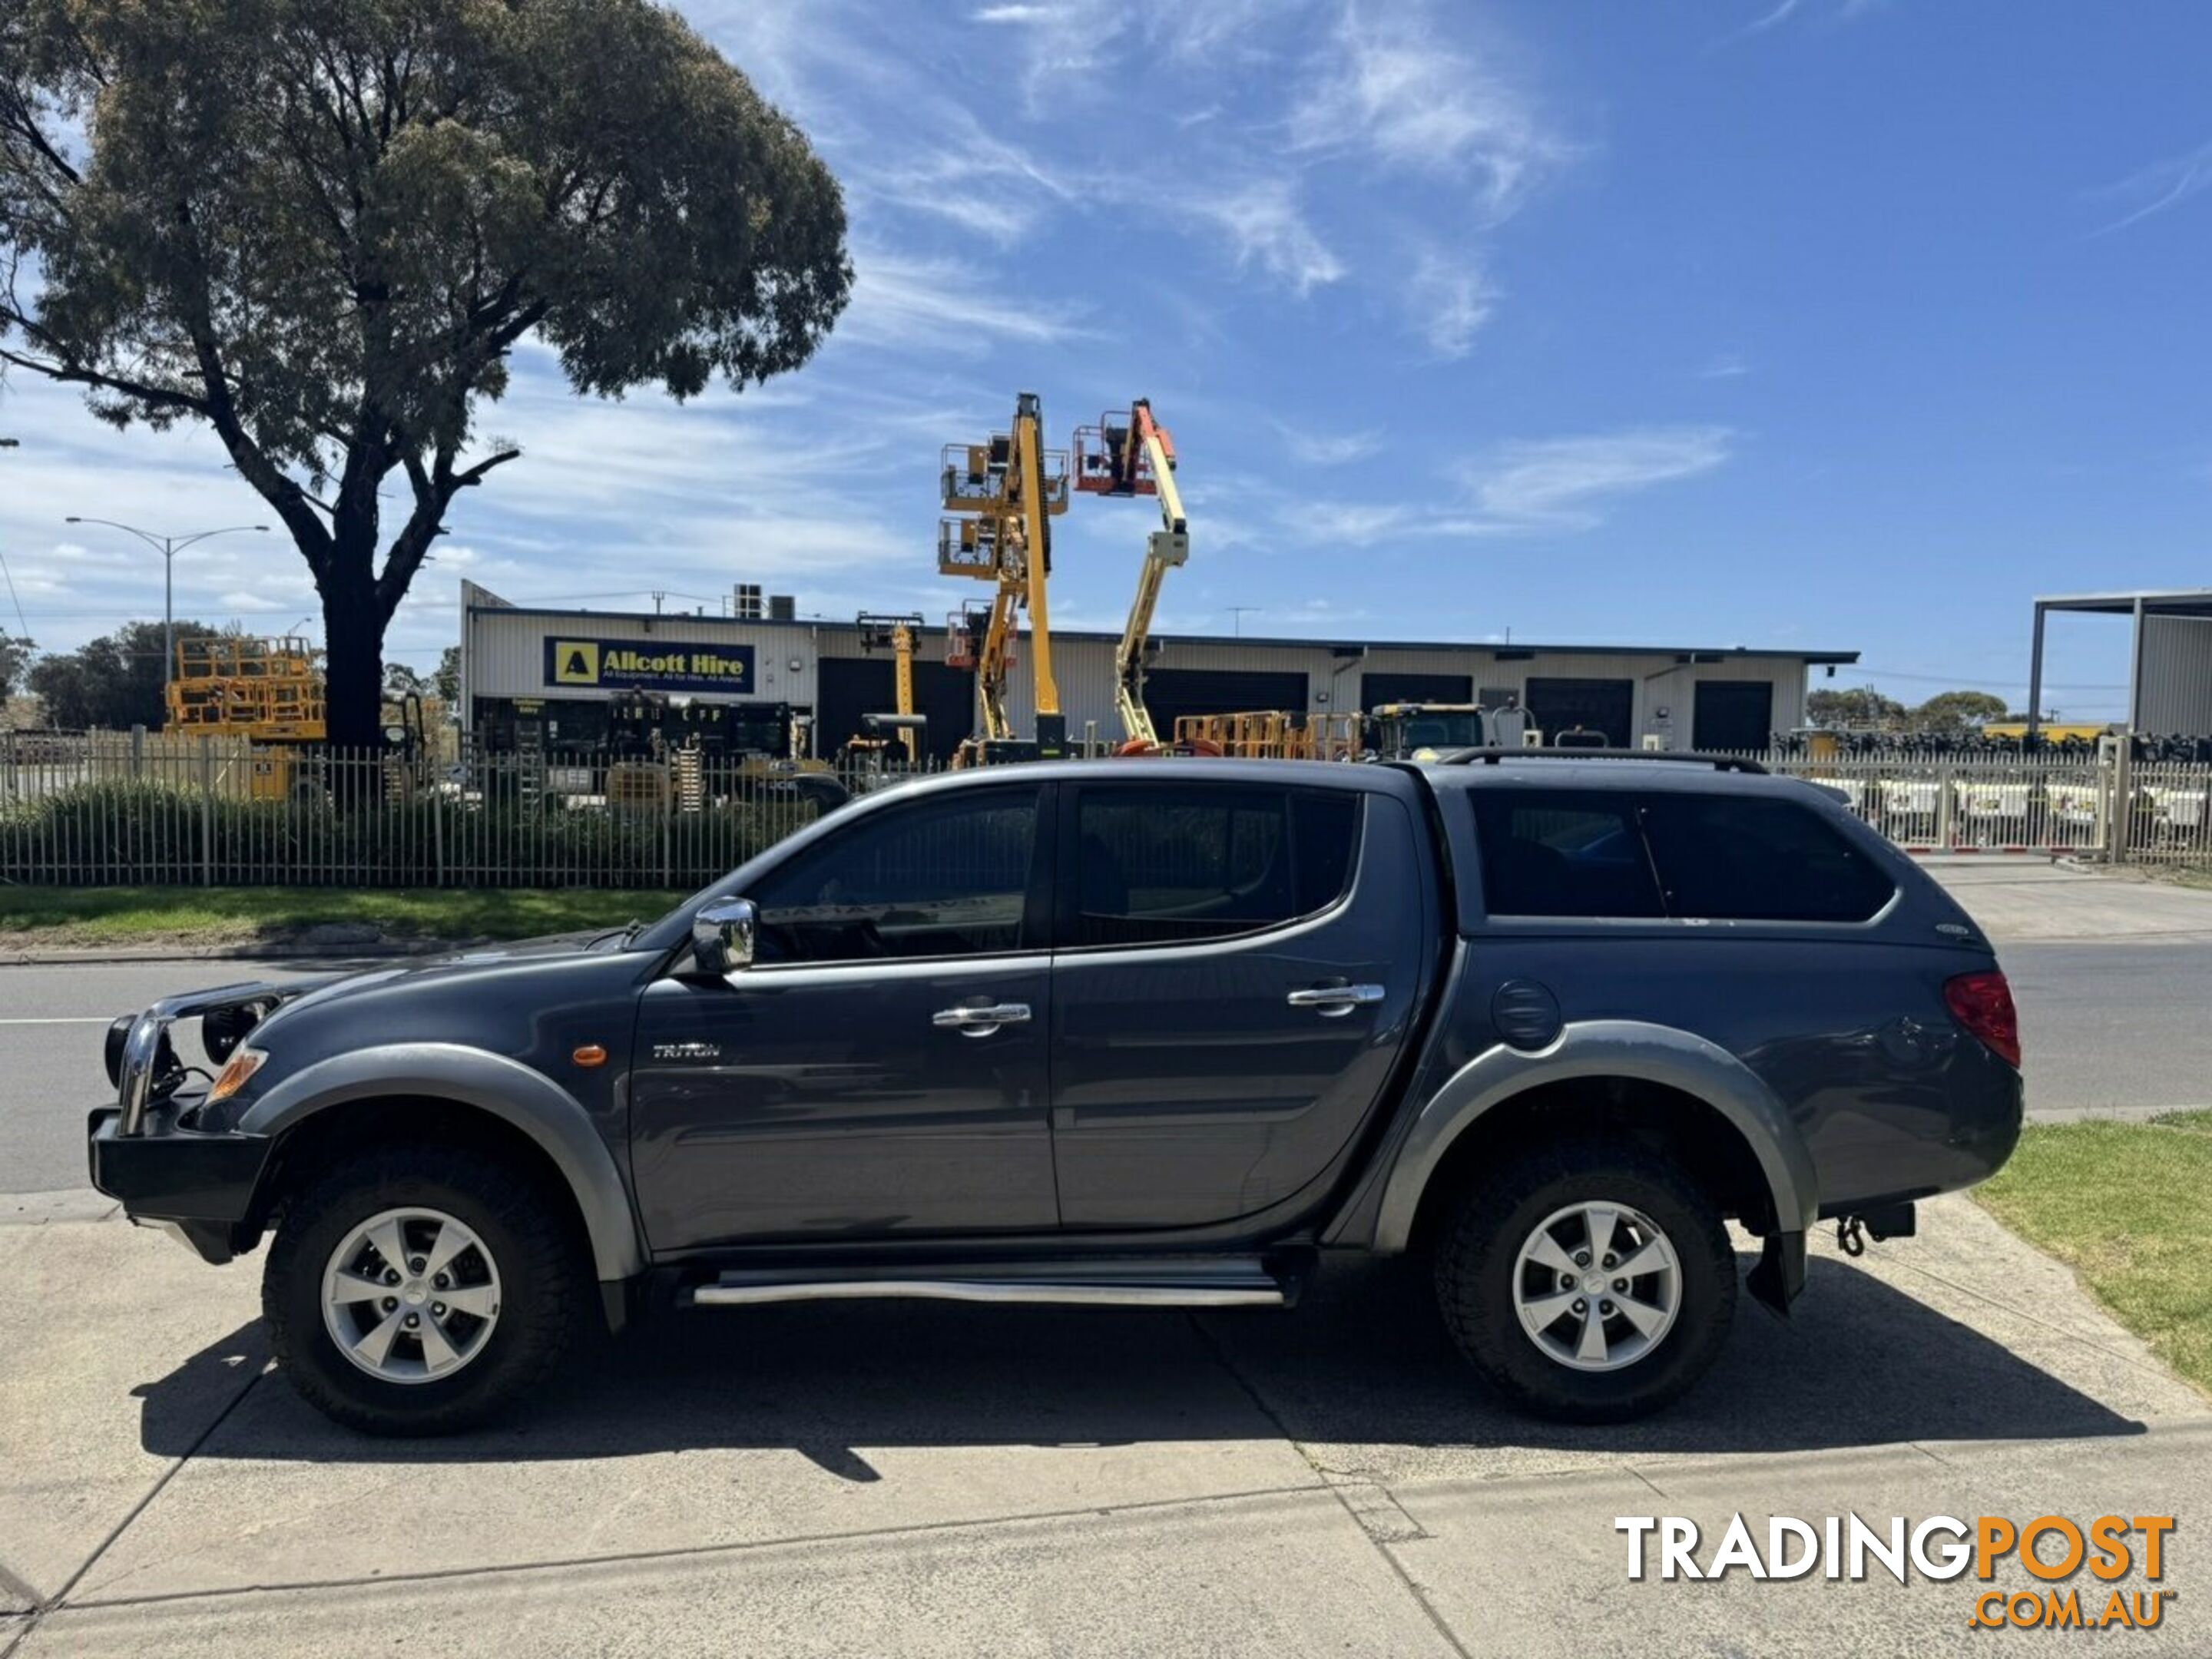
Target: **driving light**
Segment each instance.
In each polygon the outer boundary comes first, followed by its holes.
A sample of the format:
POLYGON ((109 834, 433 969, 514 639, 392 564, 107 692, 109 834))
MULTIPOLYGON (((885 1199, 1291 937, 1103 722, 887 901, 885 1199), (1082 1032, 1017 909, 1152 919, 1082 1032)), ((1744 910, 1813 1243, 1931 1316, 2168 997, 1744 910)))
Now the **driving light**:
POLYGON ((205 1103, 211 1104, 223 1101, 237 1092, 265 1062, 267 1056, 263 1051, 250 1048, 243 1048, 235 1051, 211 1085, 205 1103))

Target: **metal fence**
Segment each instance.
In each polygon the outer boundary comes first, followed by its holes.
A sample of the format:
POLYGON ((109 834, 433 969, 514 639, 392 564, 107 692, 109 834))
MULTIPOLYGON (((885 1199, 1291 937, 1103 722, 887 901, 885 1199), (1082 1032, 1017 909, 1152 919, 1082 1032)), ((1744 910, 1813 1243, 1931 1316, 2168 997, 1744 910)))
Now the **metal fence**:
MULTIPOLYGON (((617 761, 597 753, 495 754, 471 749, 434 758, 100 733, 76 737, 0 733, 0 883, 70 885, 166 884, 685 888, 710 881, 817 816, 843 787, 857 792, 878 781, 684 753, 653 761, 617 761)), ((1747 757, 1838 791, 1859 815, 1900 845, 1917 851, 2028 852, 2129 863, 2212 863, 2212 764, 2080 754, 1998 757, 1760 755, 1747 757)))
POLYGON ((438 761, 331 749, 256 748, 149 737, 62 739, 0 739, 0 882, 69 885, 144 884, 681 888, 704 884, 817 817, 839 793, 833 776, 694 755, 627 763, 596 755, 467 753, 438 761))
POLYGON ((1752 756, 1777 772, 1821 783, 1841 793, 1856 812, 1901 846, 1917 851, 2029 852, 2125 863, 2185 864, 2212 862, 2212 765, 2183 762, 2145 762, 2118 753, 1960 758, 1884 755, 1816 760, 1797 756, 1752 756))

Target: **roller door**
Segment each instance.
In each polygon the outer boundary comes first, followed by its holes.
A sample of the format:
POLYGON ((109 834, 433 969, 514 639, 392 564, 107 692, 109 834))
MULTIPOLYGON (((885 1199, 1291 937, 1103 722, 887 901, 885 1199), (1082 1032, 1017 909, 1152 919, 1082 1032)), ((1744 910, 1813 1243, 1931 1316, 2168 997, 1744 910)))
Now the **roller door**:
POLYGON ((1473 677, 1437 673, 1404 672, 1365 672, 1361 677, 1361 701, 1363 709, 1370 711, 1384 703, 1421 702, 1463 705, 1474 702, 1473 677))
POLYGON ((1765 681, 1699 681, 1694 687, 1692 746, 1700 751, 1765 751, 1771 739, 1773 684, 1765 681))
POLYGON ((1602 732, 1611 747, 1634 747, 1632 729, 1634 687, 1631 679, 1531 678, 1527 683, 1523 701, 1549 745, 1557 733, 1578 726, 1589 731, 1602 732))
MULTIPOLYGON (((824 657, 817 661, 818 690, 815 738, 817 756, 835 759, 850 738, 861 733, 864 715, 893 711, 896 700, 896 665, 889 657, 847 659, 824 657)), ((916 710, 927 717, 927 749, 937 759, 948 759, 974 728, 974 674, 939 663, 917 659, 914 665, 916 710)))
POLYGON ((1302 673, 1278 672, 1158 669, 1146 675, 1146 704, 1163 737, 1172 733, 1175 720, 1180 717, 1278 709, 1302 713, 1308 708, 1308 677, 1302 673))

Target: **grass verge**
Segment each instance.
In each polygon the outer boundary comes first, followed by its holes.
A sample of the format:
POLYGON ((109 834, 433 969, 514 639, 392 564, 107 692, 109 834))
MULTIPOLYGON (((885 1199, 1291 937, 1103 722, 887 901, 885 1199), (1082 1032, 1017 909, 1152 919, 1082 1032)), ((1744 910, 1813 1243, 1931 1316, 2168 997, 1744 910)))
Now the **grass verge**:
POLYGON ((374 929, 385 939, 515 939, 654 918, 673 906, 683 895, 653 890, 385 890, 160 887, 82 888, 0 887, 0 950, 143 946, 207 946, 298 942, 317 927, 334 924, 374 929))
POLYGON ((2201 1387, 2212 1390, 2212 1255, 2203 1247, 2212 1231, 2212 1111, 2175 1112, 2146 1123, 2095 1121, 2027 1127, 2012 1161, 1975 1195, 2006 1224, 2075 1268, 2100 1299, 2177 1370, 2201 1387))

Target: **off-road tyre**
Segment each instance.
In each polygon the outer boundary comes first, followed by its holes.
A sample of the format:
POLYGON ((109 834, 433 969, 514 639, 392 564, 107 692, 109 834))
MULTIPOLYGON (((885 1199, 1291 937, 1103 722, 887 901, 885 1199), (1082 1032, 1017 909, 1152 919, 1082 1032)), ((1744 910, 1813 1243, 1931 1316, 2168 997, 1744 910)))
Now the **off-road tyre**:
POLYGON ((290 1383, 308 1402, 342 1425, 376 1436, 438 1436, 474 1426, 533 1395, 577 1334, 594 1285, 579 1242, 556 1208, 558 1196, 480 1152, 430 1143, 395 1147, 331 1168, 284 1200, 264 1273, 263 1305, 276 1360, 290 1383), (472 1231, 495 1262, 501 1291, 497 1316, 479 1353, 452 1376, 410 1383, 388 1382, 360 1369, 339 1352, 325 1323, 322 1295, 325 1267, 350 1231, 382 1212, 411 1206, 442 1212, 472 1231))
POLYGON ((1578 1423, 1621 1422, 1651 1413, 1677 1399, 1699 1378, 1723 1349, 1738 1294, 1735 1257, 1719 1211, 1697 1182, 1673 1159, 1635 1144, 1576 1140, 1529 1151, 1476 1180, 1459 1196, 1433 1246, 1433 1271, 1440 1310, 1449 1334, 1476 1370, 1514 1405, 1540 1418, 1578 1423), (1522 1246, 1549 1216, 1584 1201, 1613 1204, 1644 1214, 1664 1233, 1680 1266, 1680 1298, 1671 1326, 1639 1357, 1615 1370, 1582 1370, 1552 1358, 1524 1328, 1516 1300, 1517 1262, 1522 1246))

